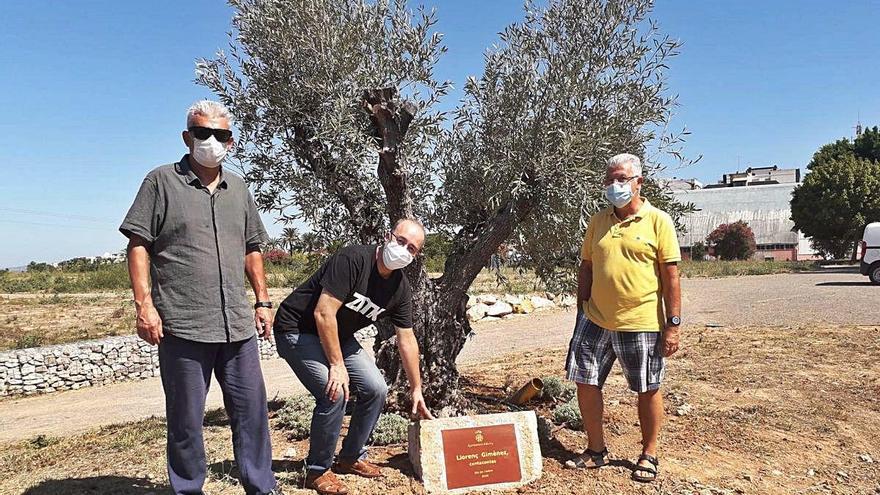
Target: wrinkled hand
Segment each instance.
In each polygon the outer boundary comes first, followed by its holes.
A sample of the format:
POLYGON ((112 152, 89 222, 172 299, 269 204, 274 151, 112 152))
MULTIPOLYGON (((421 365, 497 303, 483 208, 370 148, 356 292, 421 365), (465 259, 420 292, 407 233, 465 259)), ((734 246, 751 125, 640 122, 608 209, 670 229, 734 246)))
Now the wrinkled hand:
POLYGON ((411 414, 414 417, 418 417, 421 419, 435 419, 427 407, 421 389, 416 389, 411 392, 412 404, 413 404, 411 414))
POLYGON ((664 357, 669 357, 679 350, 680 336, 680 326, 666 326, 662 335, 662 352, 664 357))
POLYGON ((255 310, 255 325, 259 336, 267 339, 270 341, 272 340, 273 314, 271 309, 262 307, 255 310))
POLYGON ((325 393, 331 401, 335 402, 340 395, 344 396, 345 401, 349 401, 349 376, 344 364, 339 364, 337 365, 331 364, 329 372, 329 376, 328 383, 325 389, 325 393))
POLYGON ((138 309, 136 325, 138 336, 145 341, 153 345, 158 345, 164 336, 161 319, 155 307, 151 304, 145 304, 138 309))

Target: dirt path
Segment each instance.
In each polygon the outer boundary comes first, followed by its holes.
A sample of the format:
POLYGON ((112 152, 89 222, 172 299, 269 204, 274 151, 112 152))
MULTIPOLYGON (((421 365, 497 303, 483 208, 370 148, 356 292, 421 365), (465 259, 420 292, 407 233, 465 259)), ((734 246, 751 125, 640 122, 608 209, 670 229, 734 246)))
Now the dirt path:
MULTIPOLYGON (((791 274, 718 279, 683 279, 684 318, 687 326, 703 327, 707 324, 735 327, 750 326, 801 326, 818 322, 831 325, 865 325, 880 324, 880 287, 868 285, 865 277, 853 273, 831 271, 819 273, 791 274)), ((20 440, 42 434, 55 436, 73 434, 98 426, 164 415, 164 399, 159 378, 145 380, 0 402, 0 442, 20 440)), ((565 347, 570 338, 574 312, 570 310, 545 313, 476 325, 474 337, 468 342, 459 358, 459 364, 465 366, 479 363, 508 354, 565 347)), ((296 394, 304 391, 284 361, 277 359, 262 362, 269 397, 296 394)), ((220 407, 222 403, 219 388, 215 381, 208 396, 208 408, 220 407)))

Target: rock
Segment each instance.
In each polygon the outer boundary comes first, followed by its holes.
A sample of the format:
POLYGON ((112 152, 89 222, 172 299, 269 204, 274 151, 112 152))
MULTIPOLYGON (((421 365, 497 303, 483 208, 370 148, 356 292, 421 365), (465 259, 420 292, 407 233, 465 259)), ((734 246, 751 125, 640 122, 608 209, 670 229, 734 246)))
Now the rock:
POLYGON ((675 414, 677 416, 685 416, 691 413, 692 411, 692 406, 689 404, 685 403, 680 406, 676 409, 675 414))
POLYGON ((863 462, 869 463, 873 463, 874 462, 871 456, 867 454, 863 454, 859 456, 859 460, 860 460, 863 462))
POLYGON ((535 311, 535 307, 532 304, 530 300, 524 298, 519 304, 513 305, 513 309, 514 313, 519 314, 529 314, 535 311))
POLYGON ((784 474, 780 471, 778 470, 774 470, 770 473, 774 476, 781 476, 784 474))
POLYGON ((479 299, 476 297, 472 295, 468 295, 467 308, 469 309, 479 303, 479 299))
POLYGON ((416 473, 422 479, 426 493, 463 493, 475 491, 515 489, 540 478, 542 471, 542 458, 540 449, 536 414, 532 411, 466 416, 411 423, 409 430, 409 456, 416 473))
POLYGON ((745 474, 744 476, 743 474, 743 479, 750 482, 753 481, 753 477, 749 474, 745 474))
POLYGON ((467 310, 467 315, 469 320, 473 322, 478 321, 485 317, 490 307, 487 304, 479 303, 467 310))
POLYGON ((538 296, 533 296, 530 300, 534 308, 537 310, 545 309, 554 307, 555 305, 552 300, 538 296))
POLYGON ((481 303, 487 305, 493 305, 497 303, 498 301, 497 297, 493 295, 483 295, 478 297, 476 302, 481 303))
POLYGON ((816 474, 814 469, 810 469, 806 472, 806 476, 810 477, 814 477, 815 475, 816 474))
POLYGON ((521 297, 509 294, 506 294, 502 299, 502 301, 512 306, 516 306, 522 302, 522 298, 521 297))
POLYGON ((284 451, 283 457, 289 459, 294 458, 297 456, 297 452, 295 448, 294 447, 290 447, 284 451))
POLYGON ((513 313, 513 307, 509 304, 505 302, 497 302, 489 307, 485 315, 495 317, 501 317, 513 313))

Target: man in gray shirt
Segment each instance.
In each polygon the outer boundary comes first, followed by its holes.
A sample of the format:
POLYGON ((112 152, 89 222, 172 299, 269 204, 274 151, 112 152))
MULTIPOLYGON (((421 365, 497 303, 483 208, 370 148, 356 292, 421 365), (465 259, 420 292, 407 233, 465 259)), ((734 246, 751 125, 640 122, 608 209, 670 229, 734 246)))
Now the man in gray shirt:
POLYGON ((262 377, 256 333, 271 339, 272 316, 260 248, 268 238, 251 196, 242 179, 219 166, 233 143, 229 111, 220 103, 201 100, 189 108, 183 139, 190 152, 178 162, 157 168, 147 175, 119 230, 128 238, 128 265, 137 312, 137 333, 142 339, 159 347, 160 371, 166 398, 168 475, 174 494, 201 494, 206 474, 206 461, 202 433, 205 402, 212 372, 220 385, 233 433, 234 453, 246 494, 279 494, 271 467, 272 458, 265 387, 262 377), (244 283, 246 274, 258 302, 251 311, 244 283))

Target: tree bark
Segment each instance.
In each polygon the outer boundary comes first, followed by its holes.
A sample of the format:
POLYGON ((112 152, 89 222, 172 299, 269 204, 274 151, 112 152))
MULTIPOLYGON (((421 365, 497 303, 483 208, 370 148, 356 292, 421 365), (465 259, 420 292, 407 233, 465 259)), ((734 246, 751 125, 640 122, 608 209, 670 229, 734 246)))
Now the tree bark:
MULTIPOLYGON (((532 202, 525 196, 507 203, 485 222, 464 228, 459 234, 457 248, 448 258, 443 276, 436 280, 429 279, 422 263, 418 259, 405 270, 413 290, 414 331, 420 348, 423 391, 428 407, 437 410, 445 409, 450 414, 463 410, 466 404, 459 391, 459 374, 455 362, 472 330, 466 314, 467 290, 497 247, 511 236, 517 224, 529 214, 532 202)), ((398 159, 398 151, 415 110, 411 105, 399 103, 395 88, 364 91, 363 106, 370 116, 375 140, 380 149, 377 173, 386 196, 391 224, 413 215, 412 200, 405 167, 398 159)), ((401 364, 393 328, 387 323, 378 325, 379 331, 374 346, 377 363, 390 386, 390 404, 393 409, 408 410, 410 406, 406 376, 401 364)))

